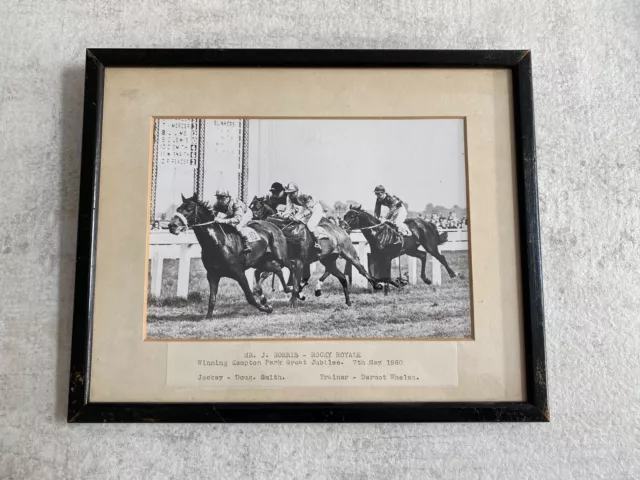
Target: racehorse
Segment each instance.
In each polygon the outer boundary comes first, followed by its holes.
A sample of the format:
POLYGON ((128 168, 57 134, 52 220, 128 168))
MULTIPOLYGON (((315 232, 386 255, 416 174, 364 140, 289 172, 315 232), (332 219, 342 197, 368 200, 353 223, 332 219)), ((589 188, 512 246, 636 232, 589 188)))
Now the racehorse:
MULTIPOLYGON (((321 253, 315 249, 311 233, 302 222, 279 217, 273 214, 277 213, 262 198, 254 197, 250 205, 255 218, 262 218, 272 223, 282 230, 287 240, 288 253, 291 264, 291 276, 299 288, 294 287, 300 299, 304 299, 301 293, 310 276, 309 265, 317 260, 325 266, 325 272, 319 280, 315 292, 316 296, 321 295, 322 282, 331 274, 338 278, 343 288, 346 305, 351 305, 347 280, 336 264, 338 258, 343 258, 348 264, 352 264, 371 284, 375 290, 383 288, 367 272, 361 264, 354 247, 348 234, 340 227, 324 218, 318 225, 323 228, 327 234, 327 238, 320 238, 321 253)), ((295 305, 295 297, 292 295, 292 305, 295 305)))
MULTIPOLYGON (((273 272, 284 282, 282 268, 289 265, 287 250, 287 242, 283 233, 270 222, 260 221, 251 221, 246 225, 257 233, 259 239, 251 244, 252 251, 248 254, 243 253, 242 238, 233 226, 216 222, 216 215, 209 204, 201 200, 195 194, 190 198, 182 197, 183 204, 178 208, 169 225, 170 232, 176 235, 192 227, 202 250, 201 259, 206 270, 210 289, 207 318, 212 318, 220 279, 224 277, 230 278, 239 283, 249 304, 266 313, 271 313, 273 309, 263 292, 258 279, 263 272, 273 272), (255 268, 255 286, 252 292, 245 274, 248 268, 255 268), (260 303, 255 299, 260 297, 260 303)), ((294 279, 294 290, 298 290, 297 279, 294 279)))
MULTIPOLYGON (((267 197, 254 197, 249 207, 252 210, 254 219, 266 220, 270 217, 277 215, 276 210, 268 204, 267 197)), ((303 272, 299 283, 301 291, 307 285, 311 275, 310 264, 306 263, 303 267, 303 272)), ((337 225, 343 229, 348 235, 352 230, 343 218, 335 217, 334 222, 338 221, 337 225)), ((349 261, 345 261, 345 268, 343 273, 348 279, 350 286, 352 282, 352 265, 349 261)), ((329 271, 325 270, 320 278, 320 283, 324 282, 330 275, 329 271)), ((290 276, 288 282, 282 287, 292 286, 292 276, 290 276)), ((315 295, 320 296, 322 292, 321 289, 316 289, 315 295)), ((306 299, 304 295, 300 293, 299 297, 302 301, 306 299)))
MULTIPOLYGON (((350 206, 349 211, 345 214, 344 219, 351 228, 360 230, 368 241, 373 258, 378 260, 381 265, 390 264, 391 260, 404 254, 421 259, 421 278, 427 284, 431 284, 431 280, 426 277, 425 269, 427 254, 431 255, 443 265, 451 278, 458 276, 449 266, 446 259, 439 251, 438 246, 447 241, 447 232, 440 234, 435 225, 420 218, 406 219, 405 224, 411 232, 412 236, 403 236, 390 222, 382 222, 372 215, 358 207, 350 206), (418 250, 421 245, 425 251, 418 250)), ((377 278, 376 280, 386 282, 398 287, 399 285, 390 278, 377 278)))

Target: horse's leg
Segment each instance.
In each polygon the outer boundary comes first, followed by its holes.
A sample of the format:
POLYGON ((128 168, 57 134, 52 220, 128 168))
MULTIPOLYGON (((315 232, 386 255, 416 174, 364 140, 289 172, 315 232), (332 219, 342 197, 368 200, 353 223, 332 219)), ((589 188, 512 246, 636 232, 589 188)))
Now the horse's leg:
POLYGON ((389 278, 387 281, 387 283, 392 285, 393 286, 397 288, 401 288, 403 286, 398 282, 394 281, 393 279, 389 278))
POLYGON ((261 284, 269 277, 270 273, 271 272, 267 272, 260 270, 256 269, 255 271, 254 278, 256 284, 260 283, 261 284))
MULTIPOLYGON (((266 261, 260 268, 265 272, 273 272, 275 276, 277 276, 283 286, 285 293, 292 293, 292 298, 297 295, 297 286, 298 288, 297 278, 293 278, 293 289, 287 287, 282 270, 281 263, 276 260, 266 261)), ((267 305, 267 300, 260 288, 261 300, 261 305, 267 305)), ((292 265, 289 265, 289 270, 293 276, 293 270, 292 265)))
MULTIPOLYGON (((297 297, 298 285, 298 280, 295 276, 294 266, 293 262, 289 265, 290 277, 290 281, 291 279, 294 287, 290 288, 284 278, 284 275, 281 267, 278 261, 274 260, 265 263, 262 267, 265 271, 274 273, 274 276, 278 277, 283 287, 283 291, 286 293, 293 293, 289 303, 295 306, 297 297)), ((266 303, 266 297, 263 296, 261 302, 264 306, 266 303)))
POLYGON ((328 239, 320 239, 319 243, 321 247, 321 252, 319 255, 318 260, 324 267, 325 265, 325 270, 321 277, 317 281, 316 287, 314 293, 316 297, 322 296, 322 284, 331 273, 327 267, 327 264, 330 263, 332 258, 335 257, 334 262, 338 259, 337 255, 332 253, 334 249, 332 242, 328 239))
POLYGON ((299 287, 298 292, 300 293, 299 298, 304 301, 306 298, 301 292, 308 284, 311 274, 310 267, 310 263, 306 262, 303 262, 301 267, 300 273, 298 278, 299 280, 299 287))
MULTIPOLYGON (((342 286, 345 297, 345 302, 347 306, 351 306, 351 303, 349 293, 348 283, 345 276, 338 268, 336 262, 339 256, 335 255, 331 255, 320 262, 325 266, 325 267, 328 272, 336 277, 340 282, 342 286)), ((321 288, 321 284, 319 281, 318 290, 322 289, 321 288)))
MULTIPOLYGON (((300 287, 303 288, 306 286, 311 275, 310 270, 310 266, 309 264, 305 264, 302 268, 303 268, 301 274, 298 278, 299 278, 300 287)), ((291 275, 287 283, 288 286, 293 286, 292 279, 291 275)))
POLYGON ((247 279, 243 271, 235 274, 232 278, 237 281, 242 289, 249 304, 255 307, 262 312, 271 313, 274 309, 269 305, 267 304, 263 306, 258 303, 255 298, 253 292, 252 292, 247 279))
POLYGON ((283 292, 286 293, 290 293, 296 289, 296 285, 294 284, 289 283, 292 279, 293 273, 292 268, 293 267, 289 266, 289 282, 285 281, 284 276, 282 269, 277 270, 275 274, 279 279, 283 287, 283 292))
POLYGON ((297 259, 291 262, 291 270, 290 277, 293 283, 292 294, 290 300, 290 307, 296 307, 298 299, 304 300, 304 296, 300 294, 301 287, 300 286, 300 278, 302 274, 303 264, 301 260, 297 259))
POLYGON ((269 272, 266 272, 259 269, 256 269, 254 273, 254 286, 253 293, 254 297, 259 298, 262 305, 267 305, 267 300, 264 294, 261 284, 263 280, 269 276, 269 272))
POLYGON ((209 283, 210 289, 210 293, 206 318, 209 319, 213 318, 213 311, 215 306, 217 295, 220 278, 221 277, 214 274, 208 272, 207 276, 209 283))
POLYGON ((308 285, 309 280, 311 276, 310 262, 305 264, 301 266, 302 269, 300 277, 300 287, 301 289, 308 285))
POLYGON ((420 250, 416 247, 417 248, 410 250, 404 252, 408 255, 417 258, 421 260, 421 279, 429 286, 432 282, 426 275, 425 269, 426 265, 427 253, 424 251, 420 250))
POLYGON ((352 285, 352 272, 353 270, 352 265, 349 261, 345 261, 345 267, 344 274, 348 279, 349 285, 352 285))
MULTIPOLYGON (((283 287, 283 293, 289 293, 292 291, 290 287, 290 283, 285 281, 283 273, 281 269, 277 271, 273 270, 263 272, 261 281, 268 277, 273 272, 272 283, 272 291, 275 290, 275 279, 277 276, 283 287)), ((257 282, 257 275, 256 277, 256 284, 257 282)), ((258 272, 256 269, 256 275, 258 272)), ((291 275, 289 280, 291 281, 291 275)))
POLYGON ((355 251, 353 253, 344 251, 340 254, 346 261, 351 263, 361 275, 365 277, 375 290, 380 290, 384 287, 379 284, 376 280, 372 278, 357 258, 355 251))
POLYGON ((321 296, 322 292, 321 290, 322 284, 331 273, 325 267, 325 270, 321 277, 318 280, 318 286, 316 287, 315 294, 317 296, 321 296))
POLYGON ((450 268, 446 259, 439 251, 437 247, 433 248, 427 248, 424 244, 423 246, 426 251, 439 261, 445 268, 450 277, 450 278, 454 278, 458 276, 458 275, 454 270, 450 268))

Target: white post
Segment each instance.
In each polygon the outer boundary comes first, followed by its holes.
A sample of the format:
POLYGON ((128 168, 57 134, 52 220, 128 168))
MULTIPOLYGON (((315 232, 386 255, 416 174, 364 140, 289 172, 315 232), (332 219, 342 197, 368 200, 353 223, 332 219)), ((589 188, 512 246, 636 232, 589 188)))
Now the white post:
POLYGON ((185 298, 188 296, 190 268, 190 249, 191 245, 187 244, 182 244, 180 247, 180 254, 178 270, 177 296, 185 298))
POLYGON ((254 276, 255 270, 254 268, 250 268, 245 271, 245 275, 249 284, 249 286, 252 290, 254 286, 254 276))
MULTIPOLYGON (((364 242, 359 242, 355 244, 360 261, 364 268, 368 271, 368 265, 366 251, 366 246, 364 242)), ((354 266, 353 270, 352 284, 356 286, 366 288, 368 284, 367 279, 358 272, 354 266)))
POLYGON ((413 285, 417 284, 417 259, 414 257, 409 257, 408 273, 409 275, 409 283, 413 285))
POLYGON ((439 262, 435 257, 431 256, 432 270, 432 284, 435 285, 441 285, 442 283, 441 266, 439 262))
POLYGON ((151 295, 158 298, 161 294, 163 267, 164 257, 159 249, 154 252, 152 256, 151 271, 151 295))

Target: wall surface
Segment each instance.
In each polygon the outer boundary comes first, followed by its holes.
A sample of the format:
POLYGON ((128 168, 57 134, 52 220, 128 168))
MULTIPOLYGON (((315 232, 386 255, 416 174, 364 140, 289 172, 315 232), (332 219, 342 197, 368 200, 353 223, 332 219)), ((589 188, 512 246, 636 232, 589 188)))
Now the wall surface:
POLYGON ((551 1, 476 0, 470 2, 266 0, 152 1, 4 0, 0 13, 0 276, 0 479, 266 478, 389 479, 395 478, 640 479, 640 194, 640 66, 640 4, 637 0, 551 1), (74 273, 74 262, 82 109, 84 48, 90 47, 482 48, 532 49, 533 59, 546 310, 551 424, 395 425, 66 425, 65 416, 74 273))

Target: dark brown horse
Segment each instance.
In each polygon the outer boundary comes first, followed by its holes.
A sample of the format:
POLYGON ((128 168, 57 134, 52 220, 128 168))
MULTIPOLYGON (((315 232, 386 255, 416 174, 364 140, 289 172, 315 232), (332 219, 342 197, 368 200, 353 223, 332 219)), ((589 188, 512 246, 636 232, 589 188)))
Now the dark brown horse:
MULTIPOLYGON (((188 228, 192 228, 202 249, 202 261, 207 273, 210 289, 207 319, 212 318, 215 305, 219 282, 222 277, 232 278, 239 283, 248 302, 262 312, 270 313, 274 310, 268 303, 257 280, 252 293, 244 271, 254 267, 256 280, 261 277, 262 272, 273 272, 284 282, 282 268, 288 266, 287 242, 282 232, 270 222, 260 221, 252 221, 247 225, 257 233, 259 240, 251 243, 252 252, 248 254, 243 253, 243 247, 240 235, 233 226, 216 222, 214 212, 209 204, 200 200, 196 195, 188 199, 182 196, 183 203, 177 210, 169 225, 170 232, 177 235, 188 228), (255 297, 261 298, 259 303, 255 297)), ((294 291, 298 286, 294 278, 294 291)))
MULTIPOLYGON (((405 224, 413 235, 405 236, 398 232, 395 226, 387 222, 382 222, 372 215, 358 207, 350 206, 350 210, 345 214, 344 219, 351 228, 360 230, 370 245, 372 257, 380 265, 390 265, 391 260, 404 254, 421 259, 422 264, 421 271, 421 278, 426 284, 431 284, 431 280, 426 277, 425 269, 427 254, 431 255, 443 265, 452 279, 458 275, 450 268, 445 257, 439 251, 439 245, 447 241, 447 233, 440 234, 435 225, 420 218, 406 219, 405 224), (425 251, 419 250, 420 245, 425 251)), ((375 279, 398 287, 399 285, 389 277, 375 279)))
MULTIPOLYGON (((278 213, 269 202, 269 197, 260 197, 255 196, 249 206, 252 211, 254 220, 266 220, 270 217, 273 217, 278 213)), ((303 267, 302 277, 299 281, 300 290, 306 286, 311 275, 310 264, 305 264, 303 267)), ((283 288, 286 292, 288 288, 293 286, 293 275, 291 274, 286 284, 282 282, 283 288)), ((326 270, 321 281, 323 281, 330 275, 326 270)), ((262 282, 270 273, 266 272, 259 282, 262 282)), ((306 300, 305 295, 301 294, 297 297, 302 300, 306 300)), ((291 259, 291 252, 289 252, 289 256, 291 259)), ((292 272, 292 268, 288 269, 292 272)))
MULTIPOLYGON (((318 261, 324 265, 325 271, 319 280, 316 289, 316 296, 320 295, 322 282, 331 274, 338 278, 343 288, 346 304, 351 305, 349 294, 348 283, 344 275, 338 268, 336 263, 339 258, 343 258, 348 264, 352 264, 372 285, 376 289, 382 289, 381 285, 374 281, 361 264, 354 247, 348 234, 340 227, 324 218, 319 225, 327 232, 326 238, 319 238, 321 249, 320 253, 313 247, 314 243, 309 230, 302 222, 274 216, 275 211, 267 205, 264 200, 255 196, 250 206, 255 218, 263 218, 275 225, 283 232, 287 240, 288 253, 291 264, 291 277, 293 277, 294 289, 298 294, 298 298, 302 298, 301 291, 310 277, 309 264, 318 261), (294 287, 297 283, 299 288, 294 287)), ((291 304, 295 304, 295 291, 291 304)))
MULTIPOLYGON (((255 196, 249 206, 253 213, 253 219, 265 220, 277 214, 276 210, 270 204, 267 197, 259 197, 255 196)), ((307 285, 311 275, 310 264, 306 263, 303 267, 303 272, 299 283, 301 291, 307 285)), ((344 230, 348 235, 352 230, 347 223, 342 218, 336 217, 332 222, 336 224, 344 230)), ((345 261, 345 268, 343 273, 348 280, 350 286, 352 283, 352 274, 353 266, 349 261, 345 261)), ((320 284, 326 280, 330 274, 329 270, 325 270, 319 280, 320 284)), ((292 287, 292 276, 289 276, 287 284, 282 287, 292 287)), ((315 296, 321 296, 322 292, 321 289, 315 289, 315 296)), ((302 292, 299 296, 300 300, 305 300, 306 298, 302 292)), ((266 275, 270 275, 268 272, 266 275)))

